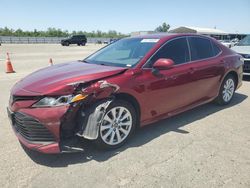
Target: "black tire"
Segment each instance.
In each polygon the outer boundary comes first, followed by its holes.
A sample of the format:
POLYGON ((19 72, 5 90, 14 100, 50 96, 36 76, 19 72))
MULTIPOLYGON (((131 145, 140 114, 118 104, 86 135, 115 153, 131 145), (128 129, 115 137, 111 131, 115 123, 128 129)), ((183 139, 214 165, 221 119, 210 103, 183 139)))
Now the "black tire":
POLYGON ((230 74, 229 75, 225 77, 221 85, 220 89, 219 94, 215 100, 216 103, 220 105, 226 105, 230 103, 233 98, 235 92, 236 86, 236 81, 234 76, 230 74), (232 88, 231 93, 232 91, 232 96, 231 94, 229 100, 225 100, 227 99, 223 96, 226 94, 224 94, 226 89, 224 88, 226 84, 228 81, 233 82, 233 86, 229 88, 232 88))
POLYGON ((85 46, 86 44, 87 43, 82 43, 82 46, 85 46))
POLYGON ((69 42, 65 42, 65 44, 64 42, 65 46, 69 46, 69 42))
MULTIPOLYGON (((99 128, 99 131, 98 138, 94 141, 97 147, 100 149, 108 150, 118 148, 122 146, 131 136, 134 133, 136 125, 136 112, 133 106, 129 102, 122 100, 115 100, 110 104, 106 110, 106 112, 104 116, 112 109, 116 107, 123 107, 127 109, 129 111, 132 118, 132 124, 130 130, 128 134, 125 138, 124 140, 117 144, 113 145, 107 144, 103 139, 101 135, 101 128, 102 124, 99 128)), ((115 134, 116 136, 116 140, 117 138, 117 134, 115 134)), ((111 132, 110 136, 112 134, 111 132)), ((121 134, 121 131, 120 132, 121 134)))

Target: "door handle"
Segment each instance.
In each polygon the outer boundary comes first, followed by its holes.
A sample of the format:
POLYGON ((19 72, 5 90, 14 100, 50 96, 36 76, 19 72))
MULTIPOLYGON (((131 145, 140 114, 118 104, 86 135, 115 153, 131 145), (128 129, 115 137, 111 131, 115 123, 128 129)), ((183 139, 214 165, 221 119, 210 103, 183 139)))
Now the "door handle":
POLYGON ((189 69, 189 71, 192 75, 197 69, 198 68, 193 68, 193 67, 189 69))
POLYGON ((170 75, 170 79, 174 80, 177 79, 177 76, 175 75, 171 76, 170 75))
POLYGON ((177 79, 177 76, 168 76, 170 77, 166 76, 164 78, 165 80, 169 80, 169 79, 173 80, 177 79))

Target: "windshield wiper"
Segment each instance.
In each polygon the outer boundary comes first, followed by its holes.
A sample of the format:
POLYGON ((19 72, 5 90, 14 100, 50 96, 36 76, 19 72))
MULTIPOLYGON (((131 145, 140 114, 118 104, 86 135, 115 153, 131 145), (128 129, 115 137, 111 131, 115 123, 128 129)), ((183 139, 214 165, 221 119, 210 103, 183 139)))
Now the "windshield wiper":
POLYGON ((89 61, 85 60, 80 60, 81 62, 90 63, 89 61))
POLYGON ((110 65, 102 63, 98 65, 108 66, 110 65))
MULTIPOLYGON (((110 66, 108 64, 102 63, 92 63, 95 64, 106 66, 110 66)), ((78 60, 85 63, 89 63, 90 65, 90 62, 86 60, 78 60)))

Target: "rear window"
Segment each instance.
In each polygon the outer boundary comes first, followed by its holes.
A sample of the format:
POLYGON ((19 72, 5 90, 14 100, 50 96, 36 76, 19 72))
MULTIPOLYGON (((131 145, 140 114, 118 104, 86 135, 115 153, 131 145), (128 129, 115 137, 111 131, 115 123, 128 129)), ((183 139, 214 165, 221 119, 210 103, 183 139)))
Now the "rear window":
POLYGON ((212 46, 211 41, 208 39, 197 37, 189 37, 189 42, 191 53, 191 60, 193 61, 203 59, 209 58, 214 56, 214 52, 212 46))
POLYGON ((217 56, 221 51, 221 50, 213 41, 212 44, 213 48, 214 56, 217 56))

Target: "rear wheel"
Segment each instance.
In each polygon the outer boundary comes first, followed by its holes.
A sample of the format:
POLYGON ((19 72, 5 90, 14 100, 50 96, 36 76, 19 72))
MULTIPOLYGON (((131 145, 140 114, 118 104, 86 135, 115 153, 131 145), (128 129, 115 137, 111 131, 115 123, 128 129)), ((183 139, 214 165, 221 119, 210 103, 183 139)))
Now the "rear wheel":
POLYGON ((228 75, 224 80, 221 86, 219 94, 216 100, 217 103, 221 105, 225 105, 230 103, 234 95, 236 87, 236 83, 235 79, 232 75, 228 75))
POLYGON ((107 109, 102 122, 99 128, 99 135, 96 141, 97 146, 103 149, 112 149, 117 148, 124 144, 129 138, 134 131, 136 124, 136 113, 134 107, 129 103, 125 101, 121 100, 117 100, 113 102, 112 102, 108 108, 107 109))

